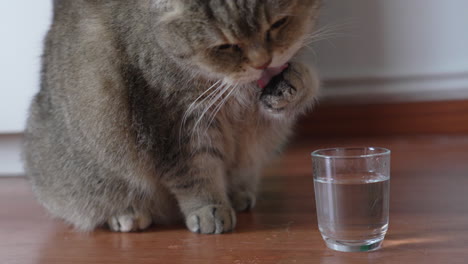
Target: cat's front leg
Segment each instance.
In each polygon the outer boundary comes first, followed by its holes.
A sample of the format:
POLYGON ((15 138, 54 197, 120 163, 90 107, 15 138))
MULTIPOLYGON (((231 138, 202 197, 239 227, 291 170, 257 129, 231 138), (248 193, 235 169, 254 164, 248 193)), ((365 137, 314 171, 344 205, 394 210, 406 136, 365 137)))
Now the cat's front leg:
POLYGON ((185 219, 186 224, 189 230, 193 232, 207 234, 218 234, 230 231, 235 227, 236 221, 236 217, 235 212, 231 206, 227 194, 225 180, 224 156, 221 150, 211 146, 204 147, 196 147, 192 149, 191 154, 175 166, 176 169, 164 176, 166 185, 175 195, 185 219))
POLYGON ((251 209, 255 206, 256 202, 257 192, 259 180, 260 170, 251 168, 245 168, 243 169, 236 169, 232 170, 228 176, 229 186, 229 196, 231 203, 233 207, 237 212, 246 211, 251 209))
POLYGON ((313 105, 314 100, 318 94, 319 86, 318 78, 316 72, 308 66, 300 62, 292 62, 282 73, 272 78, 268 85, 263 90, 260 98, 262 109, 273 116, 282 117, 282 116, 293 117, 304 112, 313 105))

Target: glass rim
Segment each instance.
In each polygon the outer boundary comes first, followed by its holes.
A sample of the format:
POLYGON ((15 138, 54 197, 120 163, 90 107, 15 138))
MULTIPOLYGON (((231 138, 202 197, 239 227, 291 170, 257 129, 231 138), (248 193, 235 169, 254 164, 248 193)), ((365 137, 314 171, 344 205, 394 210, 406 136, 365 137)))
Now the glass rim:
POLYGON ((311 155, 314 158, 335 159, 357 158, 365 158, 383 156, 390 155, 392 151, 386 148, 378 147, 336 147, 334 148, 329 148, 319 149, 312 152, 311 155), (320 153, 328 151, 334 151, 338 152, 340 150, 369 150, 373 151, 376 150, 379 152, 369 154, 355 155, 328 155, 320 154, 320 153))

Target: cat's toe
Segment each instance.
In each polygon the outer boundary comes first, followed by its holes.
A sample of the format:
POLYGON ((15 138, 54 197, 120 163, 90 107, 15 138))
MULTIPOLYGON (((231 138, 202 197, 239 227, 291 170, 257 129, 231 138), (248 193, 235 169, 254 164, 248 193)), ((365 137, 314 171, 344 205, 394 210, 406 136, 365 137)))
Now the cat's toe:
POLYGON ((275 83, 271 84, 272 86, 266 88, 262 95, 260 99, 267 110, 276 112, 284 110, 287 106, 293 102, 296 98, 297 89, 291 83, 286 80, 282 80, 275 83))
POLYGON ((236 222, 236 216, 234 210, 230 206, 214 205, 209 205, 201 208, 195 211, 189 215, 186 219, 186 224, 189 230, 196 233, 209 234, 219 234, 224 233, 230 231, 235 228, 236 222))
POLYGON ((115 232, 132 232, 141 231, 147 229, 151 225, 152 221, 151 216, 144 214, 134 214, 128 213, 130 214, 126 214, 115 216, 110 218, 107 223, 110 229, 115 232))
POLYGON ((230 195, 230 199, 233 207, 237 212, 247 211, 253 209, 256 203, 256 196, 254 193, 246 191, 239 191, 230 195))
POLYGON ((318 79, 314 71, 307 66, 301 63, 290 63, 290 66, 280 74, 274 77, 270 82, 263 90, 260 98, 263 108, 266 112, 274 115, 288 113, 293 115, 305 112, 313 103, 318 91, 319 84, 318 79))

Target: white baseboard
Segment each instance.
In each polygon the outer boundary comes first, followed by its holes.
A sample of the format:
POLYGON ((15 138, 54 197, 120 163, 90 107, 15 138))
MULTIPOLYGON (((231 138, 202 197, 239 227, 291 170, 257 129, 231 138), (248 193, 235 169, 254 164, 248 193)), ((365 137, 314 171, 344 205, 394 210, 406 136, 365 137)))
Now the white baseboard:
POLYGON ((327 101, 341 103, 381 103, 404 102, 456 100, 468 99, 468 73, 446 75, 436 76, 402 77, 388 78, 353 79, 345 80, 325 80, 322 92, 322 100, 327 101))
POLYGON ((20 157, 22 137, 21 134, 11 134, 7 135, 3 134, 0 134, 0 177, 9 176, 23 176, 24 172, 20 157))

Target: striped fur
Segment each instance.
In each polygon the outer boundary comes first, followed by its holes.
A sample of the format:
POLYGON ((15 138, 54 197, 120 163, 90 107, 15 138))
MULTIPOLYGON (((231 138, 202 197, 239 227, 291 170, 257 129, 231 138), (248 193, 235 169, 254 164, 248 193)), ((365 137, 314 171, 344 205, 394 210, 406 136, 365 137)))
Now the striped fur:
POLYGON ((24 153, 25 167, 37 198, 53 215, 65 220, 79 230, 88 231, 107 223, 112 230, 125 232, 145 229, 152 223, 171 223, 184 220, 191 231, 203 233, 223 233, 235 227, 235 212, 254 207, 260 172, 281 150, 290 135, 297 116, 310 108, 317 91, 318 81, 313 71, 292 58, 308 38, 314 23, 318 7, 318 0, 240 0, 236 1, 216 0, 137 0, 133 1, 115 0, 57 0, 55 4, 54 21, 45 41, 41 89, 32 102, 25 136, 24 153), (254 68, 271 59, 273 68, 290 61, 290 66, 263 90, 254 85, 262 71, 254 68), (285 15, 288 22, 278 30, 269 28, 285 15))

